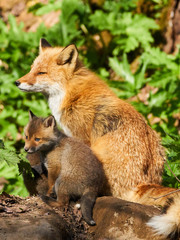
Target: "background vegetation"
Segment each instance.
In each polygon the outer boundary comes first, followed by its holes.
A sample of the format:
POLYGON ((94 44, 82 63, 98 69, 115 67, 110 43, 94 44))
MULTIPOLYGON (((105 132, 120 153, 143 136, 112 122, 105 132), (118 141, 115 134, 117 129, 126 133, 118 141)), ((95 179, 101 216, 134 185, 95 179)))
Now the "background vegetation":
MULTIPOLYGON (((163 28, 161 25, 163 9, 169 8, 172 1, 164 0, 155 0, 149 1, 151 11, 141 11, 141 5, 144 1, 130 0, 115 0, 95 1, 67 0, 60 1, 50 0, 48 4, 36 3, 28 9, 35 15, 43 15, 51 11, 60 10, 59 22, 49 28, 42 24, 37 28, 36 32, 25 32, 23 23, 18 25, 14 16, 9 14, 8 22, 0 21, 0 134, 0 138, 3 140, 5 147, 1 141, 0 154, 0 176, 5 179, 2 189, 12 194, 27 195, 22 178, 19 174, 18 166, 27 169, 27 164, 23 154, 23 129, 28 120, 28 110, 30 109, 37 115, 45 116, 50 113, 46 101, 41 94, 25 93, 21 92, 14 84, 15 80, 22 76, 29 71, 31 65, 38 52, 39 39, 42 37, 46 38, 52 45, 58 45, 65 46, 71 43, 75 43, 79 49, 80 53, 80 57, 86 66, 97 72, 109 85, 119 97, 125 99, 133 104, 137 110, 143 114, 152 128, 156 130, 161 135, 163 143, 167 150, 168 162, 175 174, 180 178, 180 139, 178 133, 178 127, 179 121, 176 116, 179 116, 180 102, 180 51, 176 50, 176 54, 168 54, 161 50, 165 42, 163 34, 163 28)), ((180 187, 180 183, 175 178, 169 169, 165 166, 163 179, 166 186, 180 187)))

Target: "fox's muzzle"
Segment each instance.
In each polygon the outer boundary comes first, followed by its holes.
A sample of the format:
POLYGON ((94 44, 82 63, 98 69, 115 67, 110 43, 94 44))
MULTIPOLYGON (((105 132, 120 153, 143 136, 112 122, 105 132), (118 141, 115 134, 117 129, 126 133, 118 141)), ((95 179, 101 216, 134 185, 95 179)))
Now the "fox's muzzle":
POLYGON ((24 150, 28 153, 33 153, 37 150, 36 149, 35 147, 30 148, 24 147, 24 150))

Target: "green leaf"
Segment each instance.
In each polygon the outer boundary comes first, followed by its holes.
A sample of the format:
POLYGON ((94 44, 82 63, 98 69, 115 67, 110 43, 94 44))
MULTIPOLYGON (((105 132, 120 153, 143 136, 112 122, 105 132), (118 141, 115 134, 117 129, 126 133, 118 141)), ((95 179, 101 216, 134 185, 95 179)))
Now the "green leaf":
POLYGON ((150 107, 152 108, 154 106, 159 107, 166 101, 167 97, 167 93, 165 92, 158 92, 155 94, 150 93, 149 106, 150 107))
POLYGON ((18 169, 17 165, 12 166, 14 165, 9 166, 5 161, 3 162, 0 161, 0 167, 1 171, 0 173, 8 182, 4 187, 1 191, 2 192, 4 191, 10 194, 19 195, 24 197, 28 196, 28 193, 24 185, 22 176, 19 176, 18 169))
POLYGON ((133 75, 131 71, 128 63, 127 56, 125 53, 123 56, 123 61, 121 62, 120 63, 116 57, 112 58, 109 58, 109 64, 112 68, 118 75, 123 77, 130 85, 134 85, 135 80, 133 75))
POLYGON ((48 13, 52 11, 56 11, 61 9, 62 5, 62 2, 60 1, 52 1, 54 2, 44 5, 43 5, 40 7, 39 7, 37 11, 33 11, 35 12, 35 15, 40 16, 48 13))
POLYGON ((14 151, 9 150, 5 149, 0 149, 0 162, 5 161, 9 164, 7 165, 16 165, 19 161, 20 159, 19 158, 14 151))
POLYGON ((139 67, 136 72, 134 76, 135 76, 135 83, 136 89, 138 89, 142 88, 144 84, 148 82, 146 78, 145 80, 145 74, 147 69, 148 61, 144 61, 146 62, 142 62, 144 63, 140 66, 139 67))
POLYGON ((168 69, 171 69, 177 71, 178 67, 179 66, 175 63, 174 62, 174 57, 171 55, 169 55, 162 51, 158 48, 151 48, 142 54, 141 59, 144 61, 148 61, 149 64, 156 66, 161 66, 165 65, 168 69))

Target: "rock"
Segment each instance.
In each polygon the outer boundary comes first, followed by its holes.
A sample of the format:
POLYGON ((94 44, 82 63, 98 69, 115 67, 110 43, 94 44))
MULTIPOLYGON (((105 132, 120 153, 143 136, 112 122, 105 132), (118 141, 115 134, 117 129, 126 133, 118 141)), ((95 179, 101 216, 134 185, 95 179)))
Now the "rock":
POLYGON ((69 234, 66 229, 67 228, 66 224, 60 216, 56 213, 47 207, 38 197, 34 197, 23 199, 6 194, 2 194, 0 197, 0 205, 4 206, 3 213, 1 210, 0 217, 0 239, 12 240, 19 239, 27 240, 31 239, 36 240, 60 240, 71 239, 69 234))
POLYGON ((90 228, 90 232, 94 235, 94 240, 98 239, 99 240, 111 239, 112 240, 127 240, 131 239, 136 240, 144 239, 149 240, 161 240, 166 239, 159 236, 155 236, 151 229, 145 224, 151 217, 155 215, 160 214, 160 210, 152 206, 147 206, 136 203, 130 202, 125 201, 117 198, 109 197, 102 197, 97 199, 94 209, 93 214, 94 219, 97 225, 90 228))
POLYGON ((0 239, 13 240, 19 239, 28 240, 66 240, 70 239, 75 240, 127 240, 131 239, 136 240, 142 239, 146 240, 163 240, 164 238, 159 236, 155 236, 151 230, 146 224, 146 223, 151 217, 160 213, 160 210, 154 207, 125 201, 117 198, 109 197, 104 197, 98 198, 94 207, 93 217, 96 222, 97 226, 90 227, 82 220, 80 210, 74 207, 75 203, 71 202, 70 206, 66 210, 62 210, 55 208, 48 207, 39 197, 34 197, 22 198, 8 195, 4 193, 0 195, 0 239))

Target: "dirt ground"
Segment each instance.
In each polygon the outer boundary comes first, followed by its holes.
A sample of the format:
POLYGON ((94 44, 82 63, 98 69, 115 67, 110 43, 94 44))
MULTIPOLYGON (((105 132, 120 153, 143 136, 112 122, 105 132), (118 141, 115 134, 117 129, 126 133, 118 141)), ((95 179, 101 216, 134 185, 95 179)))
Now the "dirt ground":
POLYGON ((87 232, 88 226, 82 219, 81 213, 71 204, 68 209, 61 211, 57 209, 53 209, 48 206, 38 197, 33 197, 23 198, 12 196, 5 193, 0 195, 0 240, 27 239, 48 239, 55 240, 63 239, 63 240, 67 239, 80 240, 91 239, 91 235, 87 232))

